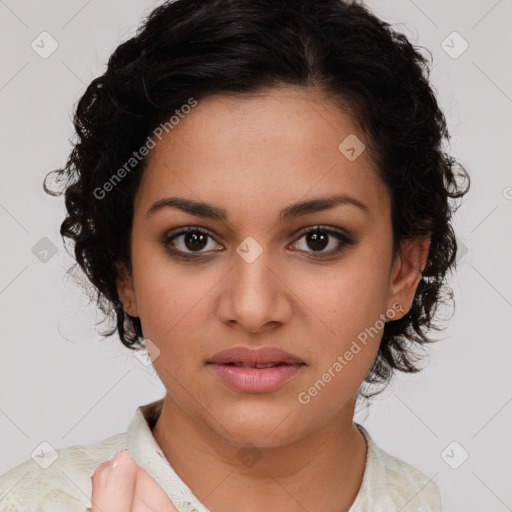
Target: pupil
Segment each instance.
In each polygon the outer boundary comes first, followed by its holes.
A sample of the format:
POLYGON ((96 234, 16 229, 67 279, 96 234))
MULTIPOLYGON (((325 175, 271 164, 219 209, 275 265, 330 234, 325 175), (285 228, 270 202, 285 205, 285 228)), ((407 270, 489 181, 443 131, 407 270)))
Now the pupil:
POLYGON ((206 240, 206 236, 204 234, 198 233, 190 233, 185 235, 185 242, 186 246, 190 249, 200 249, 204 248, 206 240))
MULTIPOLYGON (((199 250, 204 248, 206 241, 206 235, 199 233, 190 233, 185 235, 185 243, 188 248, 192 250, 199 250)), ((321 232, 315 232, 307 235, 308 244, 312 249, 320 251, 324 249, 327 245, 327 240, 328 238, 325 233, 321 232)))
POLYGON ((311 248, 316 250, 320 250, 324 249, 327 245, 327 238, 328 238, 325 233, 321 232, 317 232, 315 233, 311 233, 307 235, 308 243, 309 243, 311 248))

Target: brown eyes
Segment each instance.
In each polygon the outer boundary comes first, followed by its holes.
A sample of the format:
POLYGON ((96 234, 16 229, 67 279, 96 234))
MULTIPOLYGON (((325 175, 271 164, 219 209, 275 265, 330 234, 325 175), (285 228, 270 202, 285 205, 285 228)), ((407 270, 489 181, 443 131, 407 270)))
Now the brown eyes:
MULTIPOLYGON (((166 236, 163 242, 164 247, 170 252, 172 256, 181 259, 191 260, 200 258, 211 253, 212 250, 204 251, 210 244, 214 249, 221 246, 215 243, 209 243, 209 239, 214 240, 210 233, 202 228, 193 226, 188 226, 180 228, 174 232, 166 236)), ((295 246, 304 238, 304 246, 312 250, 303 249, 299 249, 300 252, 312 254, 314 258, 318 258, 335 255, 341 252, 346 246, 354 245, 354 240, 347 233, 325 226, 314 226, 314 227, 303 230, 297 240, 293 245, 295 246), (326 251, 325 249, 334 245, 334 248, 326 251)))

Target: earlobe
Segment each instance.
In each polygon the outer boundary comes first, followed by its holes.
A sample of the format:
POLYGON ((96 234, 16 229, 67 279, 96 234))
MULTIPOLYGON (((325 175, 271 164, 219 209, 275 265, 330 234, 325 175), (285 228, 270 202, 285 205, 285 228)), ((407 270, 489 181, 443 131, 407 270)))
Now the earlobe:
POLYGON ((138 310, 136 300, 136 296, 133 284, 133 279, 132 277, 126 268, 122 268, 119 272, 116 282, 117 290, 119 297, 123 304, 125 310, 131 317, 138 317, 138 310))
POLYGON ((425 267, 427 262, 430 243, 430 237, 424 238, 406 239, 401 244, 400 251, 396 254, 391 275, 390 292, 388 302, 388 309, 397 303, 402 304, 402 315, 400 318, 408 313, 412 305, 418 285, 422 277, 422 273, 425 267))

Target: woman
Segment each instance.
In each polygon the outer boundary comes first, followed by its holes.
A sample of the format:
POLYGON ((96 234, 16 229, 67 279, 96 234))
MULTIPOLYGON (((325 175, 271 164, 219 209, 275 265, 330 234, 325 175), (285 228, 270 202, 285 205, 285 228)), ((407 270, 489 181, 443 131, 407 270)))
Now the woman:
MULTIPOLYGON (((353 421, 356 402, 383 389, 395 371, 416 372, 419 348, 428 341, 437 306, 447 292, 445 275, 455 262, 456 244, 451 222, 455 199, 464 195, 467 175, 441 147, 448 138, 445 120, 428 81, 427 61, 409 41, 361 5, 336 0, 203 0, 175 0, 155 9, 136 36, 115 49, 105 74, 93 80, 77 106, 75 121, 78 140, 60 176, 64 181, 67 213, 60 232, 74 243, 75 258, 98 293, 98 306, 117 321, 116 329, 122 343, 133 350, 145 345, 167 393, 163 399, 140 407, 126 432, 94 444, 63 448, 56 462, 44 471, 36 470, 3 498, 8 510, 33 510, 35 505, 57 510, 120 512, 147 510, 278 511, 441 511, 441 499, 436 485, 419 470, 379 449, 364 428, 353 421)), ((29 468, 26 462, 0 478, 4 495, 29 468)))

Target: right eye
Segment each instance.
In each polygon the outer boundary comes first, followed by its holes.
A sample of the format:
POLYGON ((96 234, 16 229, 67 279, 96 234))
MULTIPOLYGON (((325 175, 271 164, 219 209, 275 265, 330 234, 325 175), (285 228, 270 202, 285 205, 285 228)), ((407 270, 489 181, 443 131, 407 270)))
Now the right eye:
MULTIPOLYGON (((166 236, 163 242, 164 246, 170 253, 179 258, 183 258, 188 259, 196 257, 195 252, 199 255, 206 253, 202 250, 208 245, 208 238, 214 239, 208 232, 198 227, 188 226, 180 228, 176 231, 166 236)), ((217 247, 223 247, 218 245, 217 245, 217 247)))

